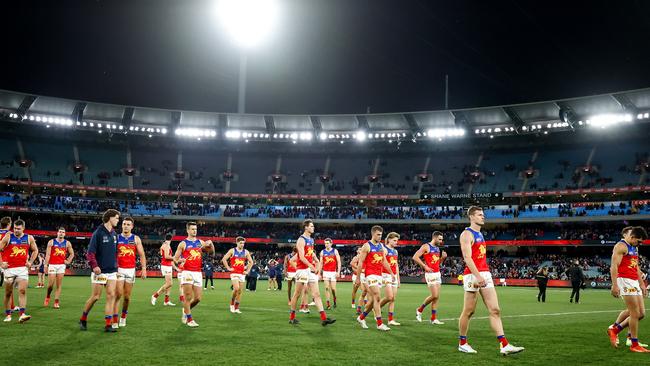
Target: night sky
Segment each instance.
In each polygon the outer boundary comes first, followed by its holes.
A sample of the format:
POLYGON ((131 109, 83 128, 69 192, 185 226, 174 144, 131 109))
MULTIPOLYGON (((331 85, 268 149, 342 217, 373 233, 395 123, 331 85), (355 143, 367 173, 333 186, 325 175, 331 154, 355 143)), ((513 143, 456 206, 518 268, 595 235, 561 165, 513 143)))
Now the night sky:
MULTIPOLYGON (((373 113, 440 109, 444 107, 444 77, 450 75, 450 108, 475 107, 595 94, 650 86, 650 1, 477 1, 281 0, 282 18, 279 28, 265 44, 249 53, 247 113, 364 113, 369 106, 373 113)), ((47 1, 22 1, 4 2, 0 27, 3 51, 0 89, 102 102, 164 108, 225 112, 236 112, 239 52, 217 23, 213 1, 175 0, 47 1)))

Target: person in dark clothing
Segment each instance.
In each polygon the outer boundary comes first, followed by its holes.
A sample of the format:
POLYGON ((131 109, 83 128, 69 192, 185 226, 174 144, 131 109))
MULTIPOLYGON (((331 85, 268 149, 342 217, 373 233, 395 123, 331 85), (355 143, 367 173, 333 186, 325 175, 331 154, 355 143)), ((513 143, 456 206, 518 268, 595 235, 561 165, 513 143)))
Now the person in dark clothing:
POLYGON ((570 299, 570 302, 573 303, 575 297, 575 304, 579 303, 580 295, 580 290, 584 279, 584 275, 579 265, 579 261, 577 259, 571 268, 567 271, 567 275, 571 282, 572 286, 572 291, 570 299))
POLYGON ((283 267, 282 263, 278 262, 276 262, 276 282, 277 288, 278 290, 282 290, 283 272, 283 267))
POLYGON ((214 266, 211 259, 207 257, 204 261, 204 276, 205 280, 204 289, 207 290, 208 282, 209 281, 210 281, 211 289, 215 289, 214 288, 213 276, 214 266))
MULTIPOLYGON (((91 275, 92 291, 91 297, 86 301, 79 324, 81 330, 87 330, 87 318, 88 314, 94 305, 99 299, 104 288, 106 289, 105 320, 105 332, 116 332, 116 328, 112 327, 112 321, 116 295, 117 269, 117 235, 114 229, 118 225, 120 214, 117 210, 109 209, 102 216, 102 220, 103 224, 98 227, 93 234, 90 240, 86 256, 86 258, 92 271, 91 275)), ((117 325, 117 317, 115 314, 115 325, 117 325)))
POLYGON ((538 271, 536 275, 539 291, 537 298, 538 303, 539 302, 545 302, 546 296, 546 292, 548 280, 549 275, 547 267, 543 267, 538 270, 538 271))
POLYGON ((251 268, 250 272, 249 273, 246 277, 246 288, 247 290, 255 292, 257 284, 257 280, 259 276, 259 270, 260 272, 259 266, 255 263, 251 268))

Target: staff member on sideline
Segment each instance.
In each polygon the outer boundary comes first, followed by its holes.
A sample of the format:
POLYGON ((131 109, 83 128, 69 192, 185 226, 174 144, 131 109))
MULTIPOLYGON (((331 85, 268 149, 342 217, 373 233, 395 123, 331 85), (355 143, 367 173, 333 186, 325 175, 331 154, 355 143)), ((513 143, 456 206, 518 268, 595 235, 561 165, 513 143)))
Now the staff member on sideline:
POLYGON ((579 265, 579 261, 575 260, 573 263, 574 265, 566 272, 571 281, 572 287, 572 291, 570 299, 570 303, 574 303, 574 296, 575 298, 575 303, 578 305, 580 297, 580 290, 584 279, 584 275, 579 265))
POLYGON ((103 224, 98 227, 91 237, 86 256, 88 262, 92 271, 91 275, 92 293, 90 297, 85 303, 82 315, 79 322, 80 330, 87 331, 87 318, 88 314, 101 295, 104 286, 106 290, 105 319, 105 332, 116 332, 117 330, 111 326, 116 294, 117 270, 117 235, 114 229, 119 222, 120 214, 117 210, 109 209, 102 216, 102 220, 103 224))
POLYGON ((548 268, 545 266, 538 270, 536 277, 538 285, 539 291, 537 298, 538 303, 539 302, 545 302, 547 285, 549 277, 548 268))

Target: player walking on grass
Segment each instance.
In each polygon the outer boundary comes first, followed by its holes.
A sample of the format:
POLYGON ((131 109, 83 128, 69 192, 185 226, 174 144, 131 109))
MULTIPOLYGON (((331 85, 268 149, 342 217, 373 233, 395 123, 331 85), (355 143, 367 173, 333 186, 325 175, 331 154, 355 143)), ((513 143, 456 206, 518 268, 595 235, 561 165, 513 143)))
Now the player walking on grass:
POLYGON ((284 272, 286 276, 287 283, 288 305, 292 304, 291 303, 292 293, 293 284, 295 283, 296 267, 296 262, 292 261, 292 257, 297 255, 297 251, 294 246, 292 253, 287 254, 284 259, 283 263, 284 267, 284 272))
POLYGON ((325 244, 325 249, 321 251, 320 255, 321 269, 321 277, 325 284, 326 306, 326 310, 330 310, 332 304, 331 299, 333 302, 334 309, 337 305, 336 287, 337 279, 340 275, 341 269, 341 259, 338 250, 332 247, 332 239, 327 238, 324 240, 325 244))
POLYGON ((394 326, 400 326, 401 324, 394 320, 395 299, 400 285, 398 255, 396 247, 400 237, 396 232, 391 232, 387 235, 384 246, 386 253, 386 258, 390 266, 392 272, 394 276, 384 270, 382 274, 385 297, 381 301, 380 306, 382 307, 387 304, 389 305, 388 314, 388 324, 394 326))
POLYGON ((254 263, 249 251, 244 248, 245 242, 245 238, 241 237, 236 237, 236 248, 232 248, 222 257, 222 263, 226 269, 230 272, 230 276, 233 288, 230 305, 230 313, 241 313, 239 308, 241 299, 242 289, 246 281, 245 278, 250 271, 254 263))
POLYGON ((193 328, 200 326, 192 317, 191 310, 201 301, 203 280, 202 277, 202 252, 214 253, 214 247, 211 240, 204 241, 197 238, 197 225, 194 221, 186 223, 187 238, 180 242, 175 254, 174 259, 176 263, 183 264, 183 271, 180 276, 184 297, 182 323, 193 328))
MULTIPOLYGON (((160 263, 161 273, 164 278, 165 282, 151 297, 151 304, 155 307, 158 296, 165 293, 163 306, 177 306, 170 301, 170 294, 173 283, 173 271, 175 267, 171 246, 172 234, 167 234, 160 248, 160 253, 161 259, 160 263)), ((180 271, 176 267, 177 272, 180 271)))
POLYGON ((314 240, 312 237, 315 229, 313 221, 308 219, 303 222, 303 233, 296 242, 297 255, 296 288, 291 300, 289 324, 299 324, 299 322, 295 317, 297 301, 306 286, 309 290, 320 313, 321 324, 325 326, 333 323, 337 320, 328 318, 324 309, 320 295, 318 283, 319 280, 317 275, 319 263, 314 250, 314 240))
POLYGON ((22 219, 14 221, 13 228, 13 232, 7 233, 0 241, 0 251, 3 251, 3 261, 0 265, 4 270, 5 286, 4 304, 6 317, 4 321, 9 323, 12 319, 12 313, 11 300, 13 295, 14 287, 18 288, 19 322, 23 323, 31 319, 31 316, 26 314, 26 307, 27 301, 26 292, 29 280, 29 269, 38 255, 38 249, 33 236, 24 233, 25 223, 22 219))
POLYGON ((357 282, 361 283, 361 271, 365 271, 365 280, 367 284, 369 301, 364 310, 356 319, 363 329, 368 329, 365 319, 370 311, 373 309, 378 330, 383 331, 388 331, 391 329, 383 323, 381 313, 381 291, 383 280, 383 271, 385 270, 391 277, 391 282, 396 281, 395 276, 386 258, 386 250, 381 241, 383 232, 383 228, 379 226, 373 226, 371 230, 371 235, 372 239, 361 247, 361 252, 359 256, 359 262, 365 264, 365 267, 357 267, 357 282))
MULTIPOLYGON (((626 227, 622 233, 623 238, 614 246, 610 270, 612 280, 613 279, 611 292, 614 297, 622 297, 626 305, 627 310, 627 314, 621 313, 619 319, 623 316, 627 316, 626 320, 629 326, 630 338, 631 343, 630 348, 631 352, 648 353, 650 351, 641 345, 638 340, 638 330, 639 322, 645 315, 644 297, 648 294, 645 286, 640 286, 640 282, 642 275, 639 264, 638 247, 647 237, 647 233, 643 227, 626 227)), ((618 334, 623 328, 622 324, 616 323, 608 329, 608 334, 613 347, 617 347, 618 334)))
MULTIPOLYGON (((5 216, 0 221, 0 240, 10 233, 12 222, 11 217, 5 216)), ((2 256, 2 252, 0 249, 0 287, 4 286, 4 281, 5 277, 4 274, 4 269, 1 265, 3 261, 2 256)), ((13 291, 9 301, 10 307, 13 311, 19 311, 15 307, 13 295, 13 291)))
POLYGON ((470 319, 474 313, 479 292, 489 312, 489 319, 491 327, 495 333, 500 344, 500 354, 505 355, 522 352, 524 348, 510 344, 504 334, 499 305, 495 288, 487 262, 485 239, 480 231, 485 222, 483 210, 479 207, 473 206, 468 209, 470 224, 461 234, 460 241, 462 254, 465 262, 464 281, 464 303, 462 312, 459 319, 459 340, 458 351, 466 353, 478 353, 467 342, 467 337, 470 319))
POLYGON ((134 219, 127 217, 122 220, 122 233, 118 235, 117 251, 118 269, 116 289, 115 309, 113 315, 113 328, 118 327, 118 307, 121 298, 122 304, 121 315, 119 319, 119 327, 125 327, 127 318, 131 295, 136 276, 136 251, 140 260, 142 280, 147 278, 147 261, 140 237, 132 233, 134 226, 134 219))
POLYGON ((65 275, 66 265, 70 265, 74 257, 74 251, 70 242, 65 239, 66 230, 61 226, 57 232, 57 238, 50 240, 47 245, 45 261, 45 267, 48 274, 48 286, 44 304, 45 308, 49 306, 51 294, 55 285, 56 287, 54 298, 54 309, 60 309, 60 296, 62 288, 62 282, 65 275))
POLYGON ((102 216, 102 220, 103 224, 98 227, 93 234, 90 240, 86 256, 86 258, 92 271, 91 275, 92 293, 90 297, 85 303, 82 315, 79 322, 80 329, 84 331, 87 330, 87 318, 90 311, 101 296, 103 290, 105 289, 106 293, 105 316, 105 332, 113 333, 117 331, 111 325, 115 302, 115 297, 117 277, 117 235, 114 229, 118 224, 120 215, 118 211, 113 209, 108 209, 102 216))
POLYGON ((448 255, 439 248, 443 243, 443 234, 436 230, 432 235, 432 239, 430 243, 423 244, 417 252, 413 256, 413 260, 424 270, 426 283, 429 290, 430 294, 424 301, 420 307, 416 309, 416 320, 422 323, 422 314, 427 305, 431 303, 431 313, 430 324, 435 325, 441 325, 445 323, 437 319, 437 308, 441 286, 441 280, 440 265, 448 255), (422 259, 424 256, 424 262, 422 259))

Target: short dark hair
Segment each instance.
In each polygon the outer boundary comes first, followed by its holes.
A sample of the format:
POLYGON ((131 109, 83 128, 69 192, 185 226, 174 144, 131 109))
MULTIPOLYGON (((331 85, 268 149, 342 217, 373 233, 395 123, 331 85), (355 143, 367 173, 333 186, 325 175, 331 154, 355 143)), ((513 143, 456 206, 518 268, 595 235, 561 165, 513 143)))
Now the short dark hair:
POLYGON ((621 232, 621 236, 625 236, 628 232, 634 228, 634 226, 626 226, 628 227, 624 227, 621 232))
POLYGON ((302 225, 304 230, 306 228, 311 224, 313 224, 313 220, 309 219, 305 219, 307 220, 304 220, 302 225))
POLYGON ((245 238, 241 236, 237 236, 239 237, 236 237, 236 243, 243 242, 241 241, 245 242, 245 238))
POLYGON ((382 232, 384 231, 382 227, 378 225, 376 225, 371 228, 371 233, 380 232, 384 233, 382 232))
POLYGON ((20 219, 19 219, 15 221, 13 225, 16 226, 24 227, 25 225, 25 224, 24 220, 20 219))
POLYGON ((483 209, 481 207, 477 206, 470 206, 467 211, 467 213, 468 217, 473 215, 478 211, 483 211, 483 209))
POLYGON ((171 241, 173 237, 174 236, 170 233, 169 233, 165 235, 165 240, 167 241, 171 241))
POLYGON ((58 227, 57 231, 62 231, 60 230, 66 231, 65 227, 61 226, 59 227, 58 227))
POLYGON ((0 218, 0 227, 5 228, 7 228, 11 226, 12 221, 11 217, 7 216, 0 218))
POLYGON ((191 222, 187 222, 186 225, 186 229, 189 229, 190 226, 197 226, 197 223, 196 222, 190 221, 191 222))
POLYGON ((130 221, 133 225, 134 223, 134 219, 132 217, 128 217, 128 216, 122 219, 124 220, 121 221, 130 221))
POLYGON ((324 242, 328 242, 332 243, 334 241, 332 239, 328 237, 329 238, 325 238, 324 241, 324 242))
POLYGON ((646 240, 648 237, 648 235, 646 231, 643 227, 639 226, 636 226, 631 229, 630 235, 634 237, 639 239, 646 240))
POLYGON ((105 211, 102 216, 102 222, 105 223, 109 222, 110 218, 121 215, 120 214, 120 212, 114 209, 109 209, 105 211))
POLYGON ((439 231, 434 231, 432 234, 432 239, 438 237, 438 236, 442 236, 444 237, 443 233, 439 231))

